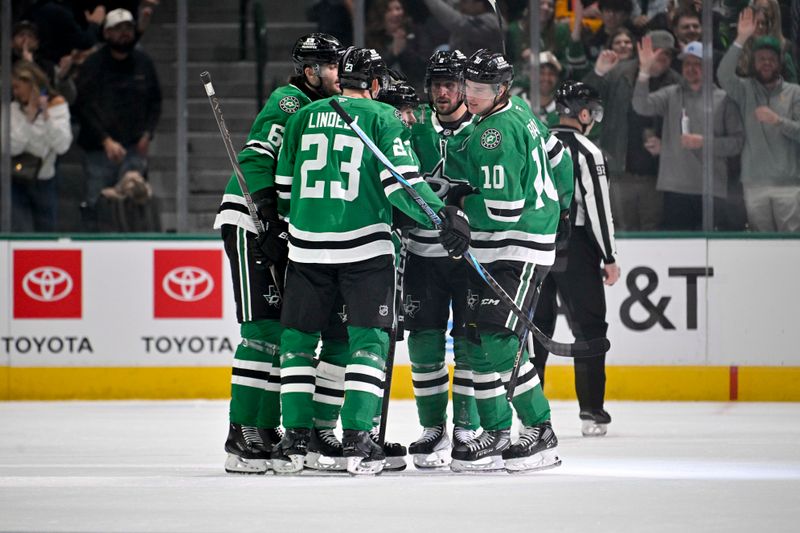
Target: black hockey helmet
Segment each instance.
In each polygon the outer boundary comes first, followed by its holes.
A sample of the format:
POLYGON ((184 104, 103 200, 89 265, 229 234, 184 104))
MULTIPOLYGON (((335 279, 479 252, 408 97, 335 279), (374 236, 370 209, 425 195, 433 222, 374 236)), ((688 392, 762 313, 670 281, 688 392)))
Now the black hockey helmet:
POLYGON ((510 87, 513 81, 514 74, 512 65, 507 60, 503 54, 492 52, 487 49, 478 49, 466 62, 464 69, 464 79, 479 83, 500 85, 506 83, 510 87))
POLYGON ((601 98, 597 90, 590 86, 581 82, 568 80, 562 83, 558 88, 555 95, 557 112, 565 116, 577 119, 579 114, 582 109, 588 109, 594 121, 601 122, 603 117, 603 108, 601 98))
POLYGON ((403 75, 389 68, 390 79, 389 84, 381 91, 377 100, 381 102, 386 103, 400 109, 404 107, 410 107, 415 108, 419 106, 420 101, 413 86, 407 80, 403 75))
MULTIPOLYGON (((305 66, 309 66, 316 67, 317 65, 332 64, 337 64, 343 50, 343 46, 334 36, 324 33, 311 33, 303 36, 298 39, 295 44, 292 51, 292 58, 295 74, 302 74, 305 66)), ((319 75, 318 68, 315 68, 315 73, 319 75)))
POLYGON ((463 76, 464 67, 468 58, 459 50, 449 51, 437 50, 429 59, 426 67, 425 80, 425 91, 428 93, 433 79, 462 80, 463 76))
POLYGON ((385 62, 376 50, 368 48, 350 47, 344 51, 339 62, 339 81, 342 89, 347 88, 361 90, 369 89, 372 81, 378 79, 380 88, 384 90, 389 84, 389 78, 388 69, 385 62))

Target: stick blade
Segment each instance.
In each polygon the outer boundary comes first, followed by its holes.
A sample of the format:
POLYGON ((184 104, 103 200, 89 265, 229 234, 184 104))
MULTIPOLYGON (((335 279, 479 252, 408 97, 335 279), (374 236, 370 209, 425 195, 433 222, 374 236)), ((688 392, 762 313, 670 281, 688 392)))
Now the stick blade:
POLYGON ((546 337, 543 339, 537 336, 537 340, 552 354, 567 357, 577 358, 597 356, 607 352, 611 347, 610 341, 606 338, 599 338, 582 341, 577 341, 571 344, 558 342, 546 337))

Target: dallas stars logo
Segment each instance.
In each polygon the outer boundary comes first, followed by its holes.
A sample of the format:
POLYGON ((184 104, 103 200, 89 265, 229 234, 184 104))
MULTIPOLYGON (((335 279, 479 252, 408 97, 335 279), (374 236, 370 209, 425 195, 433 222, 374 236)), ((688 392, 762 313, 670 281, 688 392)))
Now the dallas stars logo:
POLYGON ((481 137, 481 145, 485 148, 491 150, 497 148, 500 144, 502 140, 502 136, 498 129, 490 128, 485 130, 481 137))
POLYGON ((423 174, 423 178, 439 198, 444 198, 447 194, 451 185, 450 180, 444 173, 444 159, 440 159, 432 171, 428 173, 423 174))
POLYGON ((474 310, 475 309, 475 305, 478 303, 479 299, 479 295, 475 293, 470 289, 468 289, 467 302, 467 304, 469 308, 474 310))
POLYGON ((277 307, 279 306, 281 301, 281 297, 275 285, 270 285, 269 288, 268 294, 264 295, 268 305, 272 306, 277 307))
POLYGON ((346 309, 346 305, 343 305, 341 311, 337 313, 342 323, 346 322, 348 318, 347 310, 346 309))
POLYGON ((280 109, 286 113, 291 114, 297 112, 300 108, 300 103, 298 98, 294 96, 286 96, 279 101, 279 105, 280 109))
POLYGON ((419 300, 413 300, 410 294, 406 296, 404 304, 404 311, 409 317, 413 318, 421 306, 419 300))

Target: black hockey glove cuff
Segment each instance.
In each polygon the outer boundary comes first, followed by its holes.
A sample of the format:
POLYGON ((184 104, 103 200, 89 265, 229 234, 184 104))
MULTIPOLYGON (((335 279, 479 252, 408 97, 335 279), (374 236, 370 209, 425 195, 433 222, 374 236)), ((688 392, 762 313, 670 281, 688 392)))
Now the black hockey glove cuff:
POLYGON ((465 197, 479 192, 477 189, 466 183, 461 183, 451 187, 449 191, 448 191, 446 203, 449 206, 455 206, 461 209, 463 209, 462 201, 465 197))
POLYGON ((277 208, 277 191, 272 187, 266 187, 251 194, 252 200, 259 218, 265 224, 271 221, 279 220, 277 208))
POLYGON ((258 235, 256 239, 255 256, 256 260, 263 261, 268 265, 279 264, 285 264, 288 259, 288 223, 279 219, 277 208, 277 194, 274 188, 268 187, 255 192, 251 196, 259 218, 264 226, 265 232, 258 235))
POLYGON ((558 224, 555 245, 555 250, 558 251, 567 250, 569 240, 571 235, 571 230, 570 211, 567 209, 561 211, 558 224))
POLYGON ((456 259, 460 259, 469 248, 470 240, 470 232, 469 221, 463 211, 455 206, 449 205, 441 209, 438 214, 442 220, 442 224, 440 231, 439 240, 452 258, 456 259))

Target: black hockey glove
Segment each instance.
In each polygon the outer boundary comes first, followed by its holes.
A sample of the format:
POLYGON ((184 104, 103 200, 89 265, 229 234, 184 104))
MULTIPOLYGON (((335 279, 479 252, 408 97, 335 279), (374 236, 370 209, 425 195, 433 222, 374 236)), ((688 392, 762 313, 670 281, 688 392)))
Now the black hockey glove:
POLYGON ((447 194, 446 204, 449 206, 455 206, 462 210, 463 208, 462 201, 465 196, 478 193, 478 190, 467 183, 460 183, 451 187, 447 194))
POLYGON ((258 235, 256 239, 257 244, 256 251, 256 259, 266 262, 267 265, 284 264, 288 258, 288 223, 279 219, 277 209, 277 194, 273 188, 266 188, 255 192, 251 195, 259 218, 265 227, 265 232, 258 235))
POLYGON ((558 251, 567 250, 569 240, 571 235, 571 230, 570 211, 567 209, 561 211, 558 224, 555 245, 555 250, 558 251))
POLYGON ((442 224, 439 239, 451 258, 460 259, 469 248, 470 240, 470 232, 469 221, 463 211, 456 206, 448 205, 441 209, 438 214, 442 220, 442 224))

